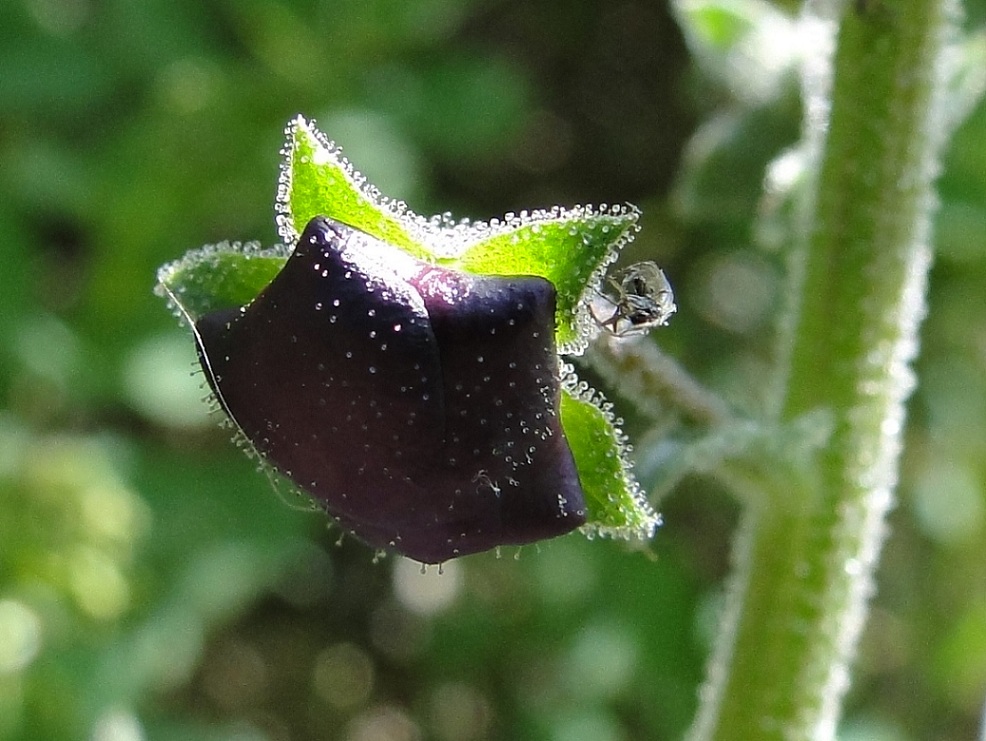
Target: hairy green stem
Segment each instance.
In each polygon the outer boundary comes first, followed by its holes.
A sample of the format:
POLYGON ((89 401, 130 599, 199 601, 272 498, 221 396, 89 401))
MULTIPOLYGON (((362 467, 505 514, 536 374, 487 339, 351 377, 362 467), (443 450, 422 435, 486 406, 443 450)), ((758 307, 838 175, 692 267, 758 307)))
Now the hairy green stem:
POLYGON ((815 410, 827 410, 835 424, 830 438, 810 463, 795 467, 765 465, 764 495, 747 508, 734 553, 735 572, 692 739, 833 739, 841 702, 849 681, 849 665, 864 618, 896 477, 906 398, 913 384, 908 364, 915 354, 930 260, 929 226, 934 204, 933 186, 946 127, 942 97, 944 58, 954 13, 948 0, 855 0, 839 17, 830 88, 823 96, 806 100, 809 140, 816 143, 815 175, 807 190, 797 268, 792 275, 792 316, 785 341, 785 394, 777 409, 788 421, 815 410))
POLYGON ((661 351, 654 343, 644 339, 629 340, 601 333, 592 344, 586 356, 589 365, 605 379, 619 394, 634 401, 638 408, 656 418, 664 417, 670 409, 697 424, 713 428, 730 420, 730 411, 726 403, 712 392, 702 386, 672 358, 661 351))

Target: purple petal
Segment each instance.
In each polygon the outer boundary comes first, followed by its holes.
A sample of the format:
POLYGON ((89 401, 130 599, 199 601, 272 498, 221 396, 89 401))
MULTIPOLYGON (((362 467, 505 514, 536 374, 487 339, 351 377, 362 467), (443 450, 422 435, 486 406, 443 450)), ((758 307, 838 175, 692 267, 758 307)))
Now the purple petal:
POLYGON ((309 223, 293 255, 272 283, 246 308, 209 313, 197 321, 200 357, 220 403, 265 459, 324 504, 329 513, 371 546, 395 550, 430 564, 505 544, 523 544, 565 533, 585 523, 584 500, 575 465, 558 418, 559 382, 554 340, 555 290, 547 280, 534 277, 476 277, 429 265, 347 226, 319 217, 309 223))

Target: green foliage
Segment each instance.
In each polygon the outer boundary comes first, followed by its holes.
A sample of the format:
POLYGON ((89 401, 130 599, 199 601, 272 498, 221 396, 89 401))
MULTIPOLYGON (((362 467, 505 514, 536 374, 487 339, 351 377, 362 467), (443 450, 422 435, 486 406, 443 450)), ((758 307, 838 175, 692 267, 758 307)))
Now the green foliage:
MULTIPOLYGON (((90 3, 0 2, 0 659, 0 739, 355 739, 380 729, 434 739, 677 739, 688 729, 719 612, 737 511, 732 492, 762 495, 750 467, 735 466, 739 445, 715 421, 737 409, 756 420, 771 411, 774 335, 803 169, 798 61, 803 50, 794 5, 731 1, 674 5, 676 25, 653 4, 483 5, 466 0, 208 3, 203 2, 90 3), (396 558, 372 564, 364 549, 327 532, 323 515, 300 513, 280 499, 203 413, 193 348, 149 290, 155 268, 188 247, 233 236, 276 240, 268 206, 281 125, 300 111, 311 112, 381 190, 405 196, 417 212, 498 213, 532 204, 634 200, 642 206, 641 231, 624 256, 659 261, 674 284, 682 310, 656 340, 715 400, 648 373, 656 344, 636 356, 625 342, 618 376, 579 369, 613 398, 634 445, 635 472, 648 494, 670 478, 677 486, 659 502, 665 524, 650 545, 655 560, 615 542, 568 537, 514 554, 471 557, 426 574, 396 558), (72 579, 127 595, 117 611, 93 615, 72 579)), ((965 0, 965 33, 956 48, 954 135, 939 178, 935 255, 895 508, 838 738, 855 741, 976 738, 980 731, 986 656, 983 645, 986 521, 986 367, 982 354, 986 116, 981 91, 983 1, 965 0)), ((894 22, 897 3, 866 2, 875 23, 894 22)), ((247 289, 230 286, 228 301, 240 301, 247 289)))
POLYGON ((0 447, 4 452, 0 480, 4 518, 0 519, 0 573, 4 574, 0 609, 0 708, 0 737, 22 740, 84 737, 99 727, 138 723, 132 712, 147 694, 180 684, 193 673, 207 627, 234 615, 279 581, 287 560, 298 552, 297 515, 271 499, 248 509, 237 507, 236 487, 212 487, 210 506, 189 512, 182 504, 205 474, 220 472, 229 482, 248 483, 250 478, 228 464, 235 459, 203 461, 153 450, 132 450, 124 441, 66 434, 40 435, 5 415, 0 416, 0 447), (148 481, 139 493, 127 480, 148 481))

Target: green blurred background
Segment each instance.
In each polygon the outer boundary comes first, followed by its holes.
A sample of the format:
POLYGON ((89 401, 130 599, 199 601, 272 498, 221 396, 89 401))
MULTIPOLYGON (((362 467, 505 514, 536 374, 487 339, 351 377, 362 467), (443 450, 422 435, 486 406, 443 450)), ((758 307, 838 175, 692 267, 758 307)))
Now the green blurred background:
MULTIPOLYGON (((283 127, 297 112, 313 117, 384 193, 406 200, 416 211, 483 218, 529 207, 631 201, 644 208, 643 228, 627 259, 657 259, 676 287, 680 313, 655 340, 742 409, 760 404, 786 243, 781 200, 762 190, 767 167, 798 140, 800 113, 792 20, 798 8, 743 0, 698 3, 406 0, 2 0, 0 15, 0 740, 197 741, 548 739, 594 741, 679 738, 689 723, 714 627, 737 509, 728 495, 707 478, 689 478, 661 504, 666 523, 647 552, 575 535, 522 551, 469 557, 426 572, 397 557, 383 559, 280 496, 207 414, 191 341, 152 292, 155 268, 208 241, 275 239, 273 204, 283 127)), ((899 496, 840 737, 846 741, 969 739, 977 735, 986 680, 986 108, 981 102, 955 134, 942 179, 938 250, 899 496)), ((609 388, 633 438, 652 435, 653 422, 609 388)), ((986 2, 969 0, 966 27, 983 29, 986 2)), ((670 441, 694 434, 670 417, 659 433, 670 441)))

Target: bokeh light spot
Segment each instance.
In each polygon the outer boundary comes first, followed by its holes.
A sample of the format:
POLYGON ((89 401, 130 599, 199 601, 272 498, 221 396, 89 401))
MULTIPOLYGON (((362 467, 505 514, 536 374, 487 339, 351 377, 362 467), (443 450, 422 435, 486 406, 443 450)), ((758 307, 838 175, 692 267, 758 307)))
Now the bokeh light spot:
POLYGON ((564 675, 570 678, 572 692, 591 697, 614 697, 631 681, 637 662, 637 646, 632 636, 623 627, 612 624, 594 624, 586 627, 578 637, 567 658, 568 669, 564 675))
POLYGON ((420 731, 407 712, 400 708, 391 706, 379 706, 370 709, 356 717, 352 722, 345 737, 346 741, 416 741, 421 738, 420 731))
POLYGON ((215 660, 206 664, 203 678, 206 691, 220 706, 229 709, 245 708, 257 704, 265 699, 269 683, 269 673, 267 664, 262 653, 249 643, 239 640, 231 640, 224 643, 215 660))
POLYGON ((91 741, 144 741, 145 737, 144 729, 138 718, 129 710, 117 708, 105 712, 96 722, 91 737, 91 741))
POLYGON ((313 679, 314 688, 319 697, 339 708, 347 708, 364 704, 373 692, 374 668, 371 659, 363 649, 351 643, 341 643, 326 648, 316 657, 313 679))
POLYGON ((616 720, 603 712, 580 712, 569 714, 558 720, 552 729, 551 741, 623 741, 627 737, 616 720))
POLYGON ((185 428, 211 425, 208 407, 201 400, 206 394, 201 376, 192 374, 197 365, 194 349, 181 333, 154 336, 139 344, 131 353, 124 370, 124 386, 130 402, 137 410, 158 424, 166 427, 185 428))
POLYGON ((443 741, 466 741, 485 737, 491 721, 492 711, 489 701, 480 692, 470 685, 462 683, 447 683, 439 686, 433 691, 431 699, 431 717, 433 729, 437 737, 443 741))
POLYGON ((422 569, 421 564, 402 557, 395 565, 393 574, 394 592, 398 600, 411 611, 423 615, 432 615, 442 612, 451 606, 459 593, 462 579, 461 568, 457 561, 450 561, 437 568, 422 569))
POLYGON ((760 325, 768 315, 773 304, 776 291, 777 276, 767 263, 750 252, 741 251, 714 258, 705 265, 705 272, 694 295, 695 306, 705 319, 727 330, 738 333, 746 333, 760 325))
POLYGON ((15 673, 27 667, 39 653, 42 643, 42 627, 40 619, 34 611, 20 601, 10 599, 0 600, 0 676, 15 673))
POLYGON ((973 471, 963 465, 946 461, 930 463, 918 477, 913 489, 912 500, 918 525, 927 536, 939 542, 956 544, 966 542, 974 538, 982 531, 984 514, 983 486, 973 471))
POLYGON ((70 586, 76 602, 80 608, 94 618, 104 620, 116 618, 126 609, 129 603, 130 593, 129 585, 120 571, 116 562, 100 550, 88 547, 79 547, 70 562, 70 586))

